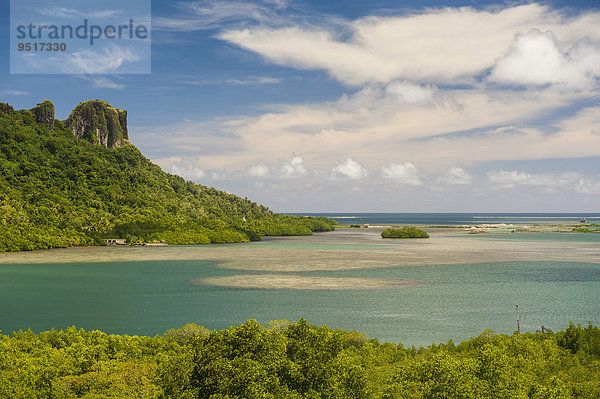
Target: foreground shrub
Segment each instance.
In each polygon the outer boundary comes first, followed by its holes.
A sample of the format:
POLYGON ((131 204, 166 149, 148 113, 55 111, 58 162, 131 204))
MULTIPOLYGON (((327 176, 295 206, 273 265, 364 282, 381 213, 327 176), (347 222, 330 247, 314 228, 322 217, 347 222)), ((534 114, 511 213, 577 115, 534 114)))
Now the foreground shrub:
POLYGON ((590 324, 585 328, 571 324, 566 330, 557 332, 496 335, 489 331, 456 345, 452 342, 416 349, 388 343, 382 344, 355 331, 347 332, 311 325, 302 319, 298 322, 279 321, 263 326, 252 320, 240 326, 218 331, 213 331, 191 324, 155 337, 108 335, 99 331, 86 331, 73 328, 36 334, 30 331, 13 333, 12 337, 0 335, 0 398, 315 398, 440 398, 465 399, 469 398, 576 399, 600 398, 600 329, 590 324))

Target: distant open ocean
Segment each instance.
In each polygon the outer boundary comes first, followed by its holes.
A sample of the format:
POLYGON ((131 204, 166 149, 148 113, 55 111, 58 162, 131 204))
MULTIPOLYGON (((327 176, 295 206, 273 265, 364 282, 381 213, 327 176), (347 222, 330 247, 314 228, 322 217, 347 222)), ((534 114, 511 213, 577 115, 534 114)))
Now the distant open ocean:
POLYGON ((581 218, 586 218, 588 223, 600 223, 600 213, 301 213, 307 216, 322 216, 334 219, 341 225, 360 224, 385 225, 391 224, 396 225, 464 225, 497 224, 501 223, 521 225, 536 224, 578 224, 581 218))

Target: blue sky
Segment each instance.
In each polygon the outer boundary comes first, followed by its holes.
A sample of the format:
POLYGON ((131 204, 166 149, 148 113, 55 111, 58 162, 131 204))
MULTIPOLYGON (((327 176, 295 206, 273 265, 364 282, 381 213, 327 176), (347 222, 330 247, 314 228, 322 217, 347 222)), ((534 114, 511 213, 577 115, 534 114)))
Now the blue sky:
MULTIPOLYGON (((119 74, 130 58, 97 59, 87 75, 9 74, 9 56, 0 58, 0 101, 28 109, 47 98, 55 103, 58 118, 64 119, 80 101, 99 98, 128 111, 131 141, 162 168, 194 181, 251 198, 278 211, 299 212, 597 212, 600 195, 600 30, 600 6, 591 1, 508 2, 476 1, 315 1, 261 0, 253 1, 152 1, 152 72, 148 74, 119 74)), ((0 0, 0 45, 7 56, 10 48, 9 1, 0 0)), ((115 12, 118 6, 88 1, 72 1, 79 15, 115 12)))

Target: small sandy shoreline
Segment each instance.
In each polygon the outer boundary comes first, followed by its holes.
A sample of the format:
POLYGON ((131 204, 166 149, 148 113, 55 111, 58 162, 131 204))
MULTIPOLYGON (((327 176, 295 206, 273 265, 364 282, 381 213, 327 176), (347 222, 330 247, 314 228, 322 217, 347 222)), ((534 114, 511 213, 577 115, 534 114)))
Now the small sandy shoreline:
POLYGON ((515 240, 512 234, 488 234, 495 239, 484 239, 489 235, 472 235, 459 229, 426 229, 432 238, 416 240, 393 240, 380 238, 380 229, 341 228, 336 231, 301 237, 271 237, 259 242, 224 245, 170 246, 144 247, 115 246, 109 247, 83 247, 38 251, 0 254, 0 264, 31 264, 117 262, 126 266, 127 262, 165 261, 203 261, 215 267, 238 270, 294 273, 312 271, 332 271, 374 269, 412 266, 465 264, 505 262, 551 261, 600 263, 600 246, 598 242, 584 241, 537 241, 515 240))
POLYGON ((215 276, 192 279, 190 283, 194 285, 204 285, 233 288, 248 289, 267 289, 290 290, 362 290, 385 289, 399 289, 427 285, 422 281, 407 279, 389 279, 367 278, 341 277, 312 276, 293 274, 242 274, 244 275, 215 276))

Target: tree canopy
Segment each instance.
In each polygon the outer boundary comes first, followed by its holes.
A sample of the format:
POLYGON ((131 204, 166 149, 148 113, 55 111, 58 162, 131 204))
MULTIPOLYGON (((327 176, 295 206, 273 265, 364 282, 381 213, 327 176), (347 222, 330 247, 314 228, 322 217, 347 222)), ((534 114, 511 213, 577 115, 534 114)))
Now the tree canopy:
POLYGON ((349 332, 311 325, 304 320, 272 322, 266 327, 251 320, 245 324, 220 331, 213 331, 191 324, 155 337, 111 335, 98 331, 86 331, 73 328, 36 334, 30 331, 19 331, 10 336, 0 335, 0 397, 5 398, 269 398, 366 398, 473 399, 477 398, 540 399, 588 399, 600 397, 600 329, 590 324, 586 327, 571 325, 556 334, 552 331, 498 336, 489 331, 456 345, 452 341, 423 348, 405 348, 401 344, 381 343, 355 331, 349 332))

